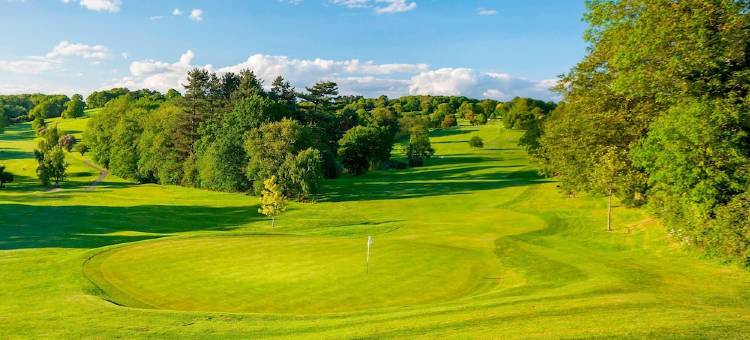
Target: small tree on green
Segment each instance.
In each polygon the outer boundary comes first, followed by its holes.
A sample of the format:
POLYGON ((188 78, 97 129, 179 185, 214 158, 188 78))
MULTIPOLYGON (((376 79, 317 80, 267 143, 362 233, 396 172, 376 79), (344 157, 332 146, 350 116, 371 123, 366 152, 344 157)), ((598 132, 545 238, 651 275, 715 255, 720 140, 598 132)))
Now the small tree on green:
POLYGON ((454 115, 447 115, 443 120, 440 125, 443 128, 448 128, 452 127, 457 126, 457 121, 454 115))
POLYGON ((483 140, 481 137, 477 136, 473 136, 469 141, 469 144, 471 148, 483 148, 484 146, 483 140))
POLYGON ((429 158, 436 152, 431 146, 428 134, 428 130, 422 126, 418 126, 412 129, 410 139, 406 151, 407 157, 409 162, 409 166, 420 166, 424 164, 424 160, 429 158))
POLYGON ((12 182, 14 178, 12 174, 4 170, 7 168, 3 165, 0 165, 0 188, 4 188, 5 184, 8 183, 12 182))
POLYGON ((273 176, 263 181, 264 187, 260 197, 261 205, 258 211, 264 215, 272 218, 272 228, 275 228, 275 218, 286 209, 286 202, 285 198, 282 194, 276 181, 276 176, 273 176))
POLYGON ((42 136, 44 133, 47 127, 46 123, 44 119, 40 117, 36 117, 32 122, 32 128, 35 132, 37 136, 42 136))
POLYGON ((85 143, 79 142, 81 143, 76 143, 73 149, 73 151, 79 152, 81 156, 84 156, 90 149, 85 143))
POLYGON ((612 218, 612 196, 616 194, 622 187, 622 182, 626 176, 629 168, 627 161, 627 153, 623 150, 615 146, 609 146, 599 153, 597 159, 594 163, 593 175, 593 191, 597 193, 606 195, 608 199, 607 210, 607 224, 606 231, 612 232, 611 224, 612 218))
POLYGON ((73 148, 77 142, 77 141, 76 137, 70 134, 64 134, 59 140, 58 144, 67 151, 70 152, 74 149, 73 148))

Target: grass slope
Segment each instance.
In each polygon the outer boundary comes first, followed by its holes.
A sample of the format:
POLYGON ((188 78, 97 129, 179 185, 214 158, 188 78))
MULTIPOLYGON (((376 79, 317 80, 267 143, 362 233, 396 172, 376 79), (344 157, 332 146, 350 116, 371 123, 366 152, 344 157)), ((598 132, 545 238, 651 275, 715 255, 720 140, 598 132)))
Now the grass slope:
MULTIPOLYGON (((518 133, 493 125, 434 132, 432 140, 439 155, 424 167, 397 171, 376 171, 365 176, 328 181, 316 204, 293 204, 274 230, 257 212, 257 200, 253 197, 170 186, 135 185, 109 175, 96 188, 87 187, 98 175, 79 155, 69 154, 72 175, 58 192, 45 192, 35 183, 32 134, 27 123, 9 127, 0 137, 0 159, 19 180, 0 192, 0 337, 291 337, 329 338, 348 337, 519 337, 742 337, 750 333, 750 273, 702 260, 669 242, 661 227, 640 210, 615 208, 615 233, 604 233, 605 207, 604 199, 561 197, 552 183, 538 177, 517 145, 518 133), (364 274, 364 250, 366 235, 375 235, 370 274, 364 274), (470 150, 466 142, 474 134, 485 138, 486 149, 470 150)), ((60 129, 82 131, 86 119, 59 122, 60 129)))

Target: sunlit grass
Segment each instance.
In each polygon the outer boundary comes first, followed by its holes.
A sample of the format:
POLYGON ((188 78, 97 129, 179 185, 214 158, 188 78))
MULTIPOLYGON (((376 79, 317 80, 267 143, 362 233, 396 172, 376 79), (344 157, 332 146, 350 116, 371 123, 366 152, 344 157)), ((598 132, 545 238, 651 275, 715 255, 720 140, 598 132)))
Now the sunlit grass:
MULTIPOLYGON (((136 185, 111 176, 93 190, 87 187, 96 174, 77 153, 68 156, 72 174, 58 192, 46 192, 36 183, 32 155, 34 144, 29 124, 12 125, 0 137, 0 161, 20 179, 0 192, 0 335, 72 337, 313 337, 496 337, 742 337, 750 332, 750 273, 712 263, 684 251, 667 238, 661 226, 640 209, 615 208, 615 232, 605 233, 605 199, 585 197, 570 199, 556 192, 555 183, 539 177, 516 142, 520 134, 495 124, 434 132, 432 141, 438 155, 421 168, 373 172, 362 177, 346 177, 326 182, 317 203, 292 204, 272 231, 270 221, 258 215, 256 197, 170 186, 136 185), (370 273, 364 273, 366 236, 375 236, 370 273), (472 150, 465 141, 477 134, 485 140, 485 149, 472 150)), ((85 119, 58 121, 61 131, 83 131, 85 119)))

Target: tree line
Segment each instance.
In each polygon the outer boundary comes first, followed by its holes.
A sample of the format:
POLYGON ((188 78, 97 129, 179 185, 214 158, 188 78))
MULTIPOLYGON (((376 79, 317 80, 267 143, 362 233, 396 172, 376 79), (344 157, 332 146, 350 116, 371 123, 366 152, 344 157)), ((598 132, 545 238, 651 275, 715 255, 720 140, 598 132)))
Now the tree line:
POLYGON ((588 2, 585 18, 589 25, 585 38, 589 44, 588 55, 563 77, 557 89, 563 97, 559 106, 548 115, 544 116, 527 141, 527 147, 548 174, 559 178, 561 187, 570 194, 583 191, 618 197, 624 204, 632 206, 645 205, 662 219, 676 239, 702 248, 710 255, 750 266, 750 92, 750 5, 747 1, 669 0, 640 0, 614 1, 594 0, 588 2))
MULTIPOLYGON (((249 70, 218 75, 201 69, 189 71, 183 95, 171 89, 164 95, 157 92, 146 93, 119 89, 92 93, 87 99, 90 108, 102 104, 103 110, 92 118, 83 138, 94 160, 118 176, 144 183, 174 184, 223 191, 261 193, 267 180, 274 176, 274 184, 285 197, 304 200, 317 191, 323 178, 334 178, 343 173, 360 175, 372 169, 402 168, 421 165, 434 154, 427 135, 430 128, 449 128, 457 125, 458 119, 465 119, 472 124, 484 124, 489 119, 505 115, 513 105, 492 100, 476 100, 463 97, 433 96, 409 96, 393 99, 383 96, 372 98, 339 95, 337 84, 330 82, 319 82, 299 92, 280 76, 268 88, 249 70), (404 163, 391 159, 393 145, 399 141, 404 141, 407 159, 404 163)), ((539 102, 520 98, 516 102, 539 102)), ((543 107, 554 104, 541 102, 543 107)))

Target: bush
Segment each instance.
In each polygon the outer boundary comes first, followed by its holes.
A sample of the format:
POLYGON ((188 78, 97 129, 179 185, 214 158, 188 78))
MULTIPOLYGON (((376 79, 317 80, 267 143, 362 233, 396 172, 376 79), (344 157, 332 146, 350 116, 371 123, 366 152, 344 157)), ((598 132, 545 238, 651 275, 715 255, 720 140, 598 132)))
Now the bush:
POLYGON ((471 148, 483 148, 484 145, 483 140, 481 137, 477 136, 473 136, 469 141, 469 144, 471 148))

